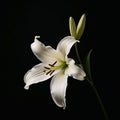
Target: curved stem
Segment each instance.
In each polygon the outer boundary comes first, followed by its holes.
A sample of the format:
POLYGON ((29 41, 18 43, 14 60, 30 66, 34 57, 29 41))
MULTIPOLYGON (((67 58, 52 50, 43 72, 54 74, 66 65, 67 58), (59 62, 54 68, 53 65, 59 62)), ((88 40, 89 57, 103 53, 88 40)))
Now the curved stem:
POLYGON ((82 63, 81 58, 80 58, 78 50, 77 43, 75 43, 75 49, 78 60, 81 65, 82 63))
POLYGON ((101 99, 99 94, 98 93, 98 92, 92 81, 91 82, 88 78, 87 80, 91 86, 96 95, 97 98, 99 102, 101 108, 104 114, 105 118, 105 120, 109 120, 107 113, 101 99))
MULTIPOLYGON (((104 114, 105 118, 105 120, 109 120, 109 118, 106 111, 101 99, 100 95, 99 95, 97 90, 92 81, 92 77, 90 80, 88 76, 86 76, 86 80, 88 81, 91 86, 93 90, 94 91, 99 103, 102 110, 104 114)), ((78 60, 81 65, 82 65, 82 60, 81 62, 80 56, 78 51, 77 42, 75 45, 75 49, 78 60)))

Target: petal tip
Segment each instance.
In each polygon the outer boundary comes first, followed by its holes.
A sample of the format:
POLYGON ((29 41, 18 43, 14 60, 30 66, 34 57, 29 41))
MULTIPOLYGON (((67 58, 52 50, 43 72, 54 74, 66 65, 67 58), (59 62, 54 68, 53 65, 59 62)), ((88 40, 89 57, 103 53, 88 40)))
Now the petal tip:
POLYGON ((36 38, 33 43, 31 45, 31 49, 34 51, 39 51, 40 45, 40 43, 36 38))
POLYGON ((29 88, 29 86, 25 85, 24 88, 26 90, 30 89, 29 88))
POLYGON ((63 110, 67 109, 66 108, 66 103, 64 103, 62 107, 63 107, 63 110))
POLYGON ((86 73, 84 71, 82 73, 84 79, 86 77, 86 73))
POLYGON ((39 36, 35 36, 35 40, 41 37, 39 36))

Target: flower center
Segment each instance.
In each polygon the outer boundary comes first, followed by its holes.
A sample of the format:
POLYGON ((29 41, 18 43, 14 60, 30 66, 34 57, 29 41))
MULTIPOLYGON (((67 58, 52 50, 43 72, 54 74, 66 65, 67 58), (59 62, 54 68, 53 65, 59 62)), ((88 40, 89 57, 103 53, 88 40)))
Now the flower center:
POLYGON ((45 68, 43 72, 47 73, 45 74, 48 75, 48 74, 51 75, 55 72, 55 69, 52 68, 54 68, 56 63, 58 62, 56 60, 53 64, 49 64, 48 63, 49 67, 43 67, 45 68))
POLYGON ((69 66, 68 65, 64 60, 61 65, 62 70, 63 69, 65 69, 69 66))
POLYGON ((64 71, 68 66, 68 63, 67 65, 65 61, 62 61, 60 65, 56 66, 55 66, 57 62, 56 60, 53 64, 48 64, 48 67, 44 67, 43 73, 44 72, 47 74, 45 75, 50 75, 51 76, 55 71, 56 70, 60 69, 64 71))

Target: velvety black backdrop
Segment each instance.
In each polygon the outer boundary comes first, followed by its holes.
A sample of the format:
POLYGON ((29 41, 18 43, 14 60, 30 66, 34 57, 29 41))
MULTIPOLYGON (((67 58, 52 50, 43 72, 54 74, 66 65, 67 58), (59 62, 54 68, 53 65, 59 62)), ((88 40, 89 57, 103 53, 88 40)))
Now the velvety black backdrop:
MULTIPOLYGON (((104 36, 105 30, 101 31, 101 22, 103 22, 102 15, 106 14, 102 9, 100 2, 92 0, 87 0, 53 1, 41 1, 31 1, 27 2, 19 1, 14 2, 12 1, 6 3, 5 8, 7 11, 7 25, 8 32, 6 36, 7 40, 5 40, 5 48, 7 48, 3 57, 7 57, 6 62, 7 68, 5 72, 8 74, 4 77, 7 79, 7 88, 6 111, 11 112, 10 117, 18 119, 19 118, 23 119, 29 117, 31 117, 33 120, 38 119, 68 119, 68 118, 84 120, 90 119, 91 120, 104 120, 103 112, 100 107, 97 99, 89 84, 85 81, 81 82, 71 78, 69 78, 66 96, 66 100, 67 106, 65 110, 56 106, 53 101, 50 94, 50 83, 51 79, 47 81, 38 84, 32 85, 28 91, 24 89, 24 83, 23 78, 25 73, 31 68, 35 65, 39 63, 39 61, 33 54, 30 48, 30 45, 33 41, 35 35, 41 35, 41 41, 46 45, 50 45, 55 48, 56 48, 58 42, 64 37, 70 35, 69 30, 69 26, 68 22, 71 15, 75 20, 76 24, 83 13, 87 14, 86 15, 86 25, 85 30, 80 42, 79 47, 79 52, 83 60, 88 51, 92 48, 93 50, 91 57, 92 73, 94 82, 102 99, 110 118, 112 118, 112 110, 111 83, 108 79, 104 78, 106 69, 100 71, 101 67, 102 68, 100 63, 104 61, 101 57, 100 59, 101 53, 98 51, 100 47, 98 47, 100 42, 105 40, 104 36)), ((73 47, 69 56, 73 58, 77 61, 75 53, 74 47, 73 47)))

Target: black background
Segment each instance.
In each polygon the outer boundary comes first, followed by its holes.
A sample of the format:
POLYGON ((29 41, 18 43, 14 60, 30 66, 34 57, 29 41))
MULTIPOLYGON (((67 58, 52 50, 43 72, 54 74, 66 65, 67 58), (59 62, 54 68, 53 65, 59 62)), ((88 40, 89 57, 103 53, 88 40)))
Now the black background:
MULTIPOLYGON (((18 117, 22 119, 30 117, 34 120, 36 119, 67 119, 69 118, 85 120, 89 119, 94 120, 104 120, 103 112, 100 107, 97 99, 89 84, 85 81, 81 82, 70 78, 69 77, 67 90, 66 95, 66 100, 67 106, 65 110, 56 106, 53 101, 50 94, 50 90, 49 86, 51 79, 47 81, 33 85, 31 85, 28 91, 24 89, 24 83, 23 78, 25 73, 31 68, 35 65, 39 63, 39 61, 33 54, 30 48, 30 44, 33 42, 35 34, 41 36, 40 40, 46 45, 50 45, 55 48, 60 40, 64 37, 70 35, 69 30, 69 26, 68 22, 71 15, 75 20, 77 24, 82 14, 85 13, 86 15, 86 25, 85 30, 80 42, 79 47, 79 52, 83 60, 88 51, 92 48, 93 50, 91 57, 91 61, 92 69, 93 80, 103 101, 103 103, 111 120, 113 112, 112 95, 112 81, 106 77, 106 68, 103 69, 102 63, 106 63, 106 62, 102 55, 104 45, 100 46, 102 41, 103 43, 106 39, 106 29, 108 21, 102 17, 108 12, 107 9, 104 9, 104 4, 98 1, 90 0, 71 0, 69 1, 31 1, 27 2, 19 1, 11 1, 4 4, 5 11, 7 11, 7 29, 8 31, 5 37, 8 40, 5 40, 3 46, 1 47, 4 52, 2 58, 5 58, 6 68, 4 71, 4 77, 7 82, 7 94, 3 95, 5 99, 5 103, 6 113, 11 113, 9 117, 17 119, 18 117), (98 52, 102 50, 102 52, 98 52)), ((75 53, 74 47, 73 47, 69 56, 73 58, 78 62, 75 53)), ((105 51, 103 54, 105 55, 105 51)))

